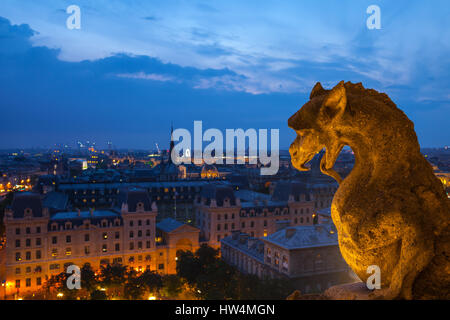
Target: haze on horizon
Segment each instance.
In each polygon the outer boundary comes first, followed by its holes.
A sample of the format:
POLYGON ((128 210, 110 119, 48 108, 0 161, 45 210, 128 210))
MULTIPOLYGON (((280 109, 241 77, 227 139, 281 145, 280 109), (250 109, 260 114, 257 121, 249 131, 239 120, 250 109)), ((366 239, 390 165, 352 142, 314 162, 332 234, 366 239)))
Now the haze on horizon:
POLYGON ((193 120, 202 120, 204 128, 280 129, 280 147, 285 150, 296 135, 287 125, 287 119, 308 100, 310 90, 318 80, 328 89, 342 80, 362 83, 366 87, 387 93, 415 124, 415 129, 422 147, 438 147, 450 144, 450 7, 446 0, 429 3, 417 1, 275 1, 141 1, 97 0, 57 1, 3 0, 0 7, 0 107, 2 122, 0 129, 0 149, 10 148, 47 147, 56 144, 75 145, 76 141, 94 140, 102 148, 109 140, 118 148, 154 149, 156 141, 162 149, 168 147, 171 123, 177 128, 193 129, 193 120), (69 30, 66 26, 66 7, 76 3, 81 9, 81 30, 69 30), (377 4, 381 9, 381 30, 367 30, 367 6, 377 4))

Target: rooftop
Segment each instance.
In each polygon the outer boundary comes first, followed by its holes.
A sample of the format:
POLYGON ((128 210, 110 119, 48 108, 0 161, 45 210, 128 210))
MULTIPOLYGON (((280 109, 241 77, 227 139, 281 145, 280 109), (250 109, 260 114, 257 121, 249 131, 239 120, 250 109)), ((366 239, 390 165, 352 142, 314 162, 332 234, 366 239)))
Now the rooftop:
POLYGON ((295 226, 286 228, 278 231, 266 237, 262 238, 265 242, 274 244, 287 249, 299 249, 315 247, 338 245, 338 240, 337 233, 333 224, 317 224, 319 225, 303 226, 295 226))
POLYGON ((98 218, 117 217, 120 215, 117 213, 112 211, 106 210, 99 210, 97 211, 93 211, 92 216, 90 211, 83 211, 59 212, 54 214, 50 219, 53 220, 64 220, 81 219, 98 218))
POLYGON ((251 237, 244 233, 239 233, 241 234, 235 236, 231 235, 222 239, 221 242, 238 250, 258 260, 262 263, 264 263, 264 242, 257 238, 251 237))
POLYGON ((156 225, 157 228, 165 232, 170 232, 177 229, 183 225, 183 223, 177 221, 171 218, 166 218, 164 219, 158 223, 156 225))

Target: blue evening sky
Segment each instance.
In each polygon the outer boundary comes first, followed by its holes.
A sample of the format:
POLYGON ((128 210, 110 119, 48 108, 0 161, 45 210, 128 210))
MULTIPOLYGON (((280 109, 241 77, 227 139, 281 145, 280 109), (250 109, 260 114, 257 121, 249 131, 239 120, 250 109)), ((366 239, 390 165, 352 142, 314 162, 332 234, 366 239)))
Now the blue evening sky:
POLYGON ((171 121, 177 127, 192 129, 194 120, 203 120, 203 128, 280 128, 280 146, 287 149, 295 134, 287 126, 287 118, 307 101, 312 86, 318 81, 328 88, 343 80, 362 83, 366 87, 385 92, 413 121, 422 146, 436 147, 450 144, 450 4, 448 0, 436 1, 318 0, 314 1, 226 0, 217 1, 73 0, 0 0, 0 148, 46 146, 62 143, 74 145, 77 140, 93 140, 103 147, 109 139, 118 147, 143 148, 153 149, 155 141, 167 148, 171 121), (66 26, 66 8, 73 3, 81 8, 81 30, 69 30, 66 26), (381 30, 370 30, 366 28, 367 7, 373 3, 381 8, 381 30))

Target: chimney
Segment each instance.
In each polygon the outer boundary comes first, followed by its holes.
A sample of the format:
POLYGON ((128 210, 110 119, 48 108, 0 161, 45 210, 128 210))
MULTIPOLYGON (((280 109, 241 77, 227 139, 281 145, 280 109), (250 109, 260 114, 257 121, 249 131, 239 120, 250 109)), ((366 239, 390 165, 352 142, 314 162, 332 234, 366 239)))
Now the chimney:
POLYGON ((290 239, 296 232, 296 228, 292 227, 289 227, 285 229, 285 235, 287 239, 290 239))
POLYGON ((233 240, 237 240, 239 239, 240 231, 241 230, 236 230, 232 231, 232 238, 233 240))
POLYGON ((80 217, 81 216, 81 212, 79 208, 77 208, 77 216, 80 217))
POLYGON ((290 223, 290 221, 288 220, 280 220, 282 221, 277 221, 276 224, 276 231, 279 231, 288 227, 289 227, 290 223))
POLYGON ((245 244, 248 240, 249 236, 248 234, 243 233, 242 234, 241 233, 239 237, 239 241, 241 244, 245 244))

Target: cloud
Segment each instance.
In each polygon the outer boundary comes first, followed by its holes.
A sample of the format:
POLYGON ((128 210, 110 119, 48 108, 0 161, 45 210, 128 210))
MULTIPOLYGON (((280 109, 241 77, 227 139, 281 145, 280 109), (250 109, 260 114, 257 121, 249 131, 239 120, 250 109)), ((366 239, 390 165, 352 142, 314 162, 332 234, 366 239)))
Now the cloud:
POLYGON ((139 72, 135 73, 127 73, 117 74, 116 76, 121 78, 140 79, 146 80, 161 81, 163 82, 168 81, 176 81, 176 79, 170 76, 160 74, 150 73, 152 74, 147 74, 143 72, 139 72))
POLYGON ((56 143, 72 144, 78 140, 95 140, 99 146, 110 140, 118 147, 135 148, 153 148, 156 141, 163 147, 168 145, 171 121, 178 127, 191 128, 194 120, 202 120, 205 126, 223 129, 228 128, 279 128, 286 136, 281 138, 281 145, 288 146, 290 133, 285 124, 285 120, 305 98, 299 95, 283 95, 248 94, 240 85, 248 79, 227 69, 200 69, 164 63, 158 59, 142 56, 120 54, 92 61, 86 60, 77 62, 63 61, 58 58, 61 50, 32 46, 29 39, 34 33, 28 25, 12 26, 6 19, 0 19, 0 48, 5 48, 4 43, 16 50, 0 51, 0 96, 3 124, 0 128, 0 148, 51 146, 56 143), (276 118, 266 116, 276 109, 278 114, 276 118))
MULTIPOLYGON (((216 98, 222 95, 230 95, 230 104, 244 106, 234 100, 238 97, 250 104, 249 109, 257 108, 251 103, 278 98, 289 103, 278 103, 286 106, 296 97, 306 97, 316 81, 321 81, 326 87, 331 87, 341 80, 363 82, 364 86, 385 92, 409 115, 422 108, 440 110, 442 104, 449 103, 448 89, 450 85, 450 21, 447 16, 447 2, 436 0, 431 7, 424 3, 401 0, 393 2, 379 1, 382 12, 382 30, 368 30, 365 25, 367 1, 327 1, 313 2, 285 1, 281 4, 277 1, 238 1, 214 2, 214 7, 207 1, 172 2, 164 1, 155 2, 139 1, 124 2, 105 0, 92 1, 78 0, 82 11, 82 29, 75 32, 66 29, 64 15, 53 1, 21 1, 3 0, 0 14, 9 17, 15 24, 6 28, 16 28, 25 22, 40 33, 28 34, 22 42, 6 43, 0 47, 3 52, 27 52, 34 55, 28 58, 30 70, 38 70, 49 63, 58 70, 57 75, 63 78, 71 71, 73 81, 87 81, 83 77, 90 75, 93 87, 109 84, 126 91, 150 86, 159 99, 163 99, 160 93, 175 92, 198 98, 207 94, 212 104, 223 106, 216 98)), ((22 74, 21 67, 17 65, 18 70, 6 67, 2 72, 24 77, 26 83, 30 77, 39 77, 38 73, 22 74)), ((148 98, 160 105, 173 105, 173 100, 164 96, 165 101, 148 98)), ((435 144, 434 137, 429 137, 426 144, 435 144)), ((294 103, 298 107, 303 99, 294 103)), ((149 97, 139 91, 138 95, 149 97)))

